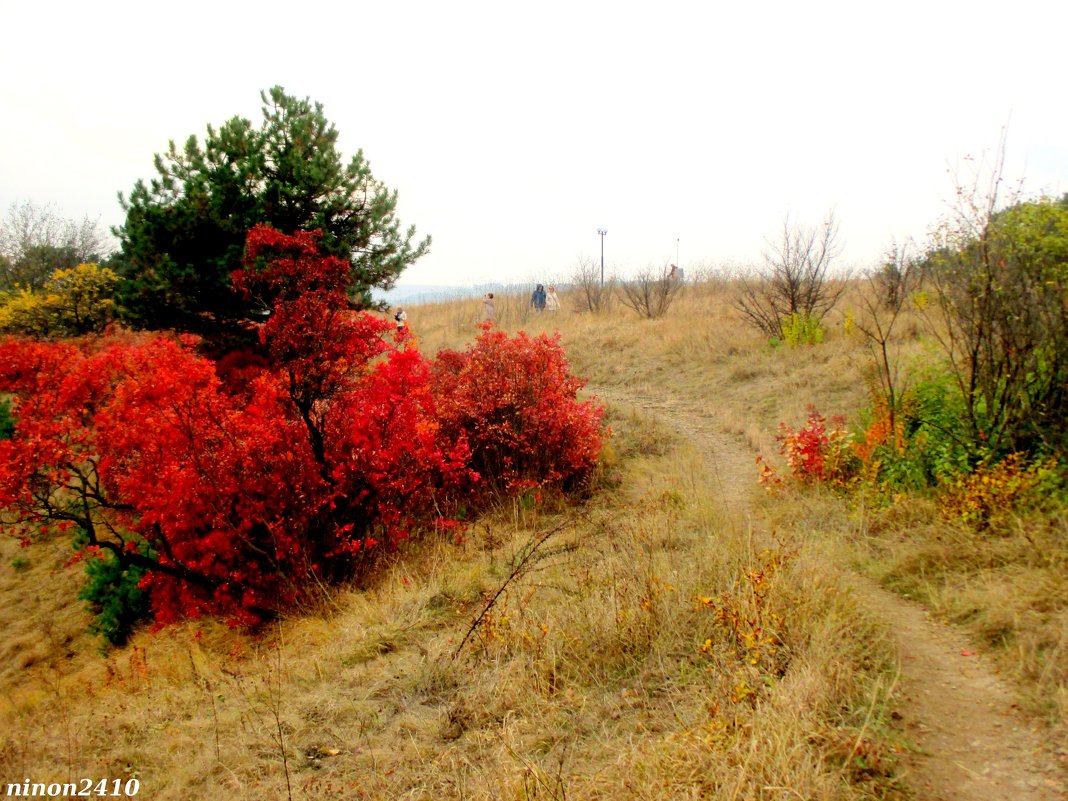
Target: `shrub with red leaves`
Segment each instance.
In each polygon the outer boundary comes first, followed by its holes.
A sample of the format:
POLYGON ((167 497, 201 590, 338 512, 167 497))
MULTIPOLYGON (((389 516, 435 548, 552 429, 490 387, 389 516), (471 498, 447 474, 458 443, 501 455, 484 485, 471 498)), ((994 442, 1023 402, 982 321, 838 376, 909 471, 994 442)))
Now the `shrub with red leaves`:
POLYGON ((603 407, 590 401, 578 402, 576 394, 585 383, 572 375, 558 335, 532 337, 520 331, 513 338, 485 323, 481 334, 465 352, 442 351, 434 364, 434 391, 438 398, 438 417, 449 439, 465 439, 471 451, 472 466, 482 475, 484 491, 515 493, 538 487, 573 488, 586 478, 596 463, 602 444, 603 407))
POLYGON ((589 473, 601 448, 601 408, 575 400, 581 382, 571 376, 558 339, 486 331, 463 353, 447 352, 431 363, 386 321, 349 308, 345 294, 347 262, 317 255, 315 233, 290 236, 259 226, 249 233, 245 265, 233 274, 235 287, 270 306, 270 316, 259 328, 259 346, 212 362, 196 353, 192 339, 121 335, 91 341, 48 343, 10 339, 0 343, 0 391, 13 394, 14 437, 0 441, 0 504, 28 526, 77 528, 84 553, 110 552, 122 567, 141 567, 158 624, 204 614, 222 614, 239 623, 253 623, 300 599, 316 581, 349 578, 378 543, 396 544, 416 526, 455 524, 449 517, 460 502, 491 489, 513 492, 536 486, 574 486, 589 473))
POLYGON ((0 505, 16 511, 23 523, 78 528, 88 549, 109 549, 121 563, 149 568, 144 584, 151 587, 156 619, 161 622, 210 611, 228 614, 249 623, 264 611, 292 599, 309 569, 300 540, 322 487, 301 430, 281 413, 283 398, 271 380, 258 381, 248 404, 239 405, 223 391, 211 364, 174 340, 157 338, 139 344, 106 343, 96 348, 9 340, 0 345, 0 385, 16 396, 16 436, 0 444, 0 505), (138 542, 147 541, 159 556, 152 560, 137 549, 138 542))
MULTIPOLYGON (((810 406, 808 419, 804 427, 794 430, 784 423, 780 424, 780 433, 777 438, 781 445, 780 453, 786 457, 790 475, 796 480, 803 483, 827 481, 837 485, 843 484, 855 475, 857 464, 856 456, 849 447, 850 436, 845 427, 845 417, 837 416, 829 420, 819 413, 814 407, 810 406)), ((765 482, 768 478, 766 467, 762 469, 765 482)))
POLYGON ((414 524, 429 521, 445 526, 452 525, 449 515, 478 482, 478 475, 469 466, 469 451, 463 438, 450 438, 437 421, 435 400, 430 389, 430 363, 413 348, 391 352, 336 402, 348 414, 331 415, 326 431, 327 457, 334 494, 332 503, 338 523, 333 549, 324 554, 331 559, 346 553, 352 555, 375 544, 374 539, 386 538, 392 544, 406 537, 414 524), (367 540, 353 539, 352 532, 366 532, 367 540))

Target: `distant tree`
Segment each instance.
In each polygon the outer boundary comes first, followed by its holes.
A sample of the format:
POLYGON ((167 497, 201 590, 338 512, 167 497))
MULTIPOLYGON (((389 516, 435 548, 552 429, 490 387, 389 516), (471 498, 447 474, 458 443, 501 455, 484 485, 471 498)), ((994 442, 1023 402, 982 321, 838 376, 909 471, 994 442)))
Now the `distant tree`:
POLYGON ((242 295, 231 285, 230 274, 241 266, 246 235, 256 224, 268 224, 280 232, 321 229, 320 252, 346 260, 350 266, 348 294, 355 307, 369 307, 371 287, 390 288, 404 269, 429 250, 430 238, 415 242, 414 226, 402 233, 395 212, 397 195, 374 178, 361 150, 345 166, 336 147, 338 132, 323 114, 322 104, 289 96, 278 86, 262 93, 263 119, 259 127, 240 117, 230 119, 217 130, 209 125, 203 147, 193 135, 180 150, 172 140, 166 153, 155 157, 156 178, 136 183, 128 199, 119 196, 127 215, 125 224, 115 229, 122 248, 115 262, 123 279, 118 297, 129 321, 146 328, 173 327, 206 331, 256 316, 270 307, 271 299, 242 295))
POLYGON ((784 323, 788 321, 803 321, 818 325, 839 300, 846 286, 845 281, 834 281, 829 269, 839 252, 837 221, 831 212, 819 228, 812 228, 784 221, 780 239, 764 255, 764 266, 756 279, 742 279, 742 292, 735 304, 749 322, 769 336, 784 339, 784 323))
POLYGON ((908 246, 893 243, 884 261, 878 268, 867 275, 868 281, 882 306, 896 316, 900 312, 908 293, 918 288, 924 267, 923 261, 908 255, 908 246))
POLYGON ((39 289, 56 270, 73 267, 79 264, 100 261, 107 255, 109 249, 103 233, 95 222, 85 217, 80 223, 63 217, 50 205, 41 206, 29 201, 12 204, 0 224, 0 290, 13 290, 19 288, 39 289))
POLYGON ((112 295, 119 277, 110 269, 91 262, 55 271, 43 288, 51 297, 57 326, 66 334, 77 335, 102 330, 114 318, 115 304, 112 295))
POLYGON ((0 295, 0 334, 14 334, 37 338, 47 338, 52 330, 51 319, 51 304, 46 293, 24 288, 0 295))

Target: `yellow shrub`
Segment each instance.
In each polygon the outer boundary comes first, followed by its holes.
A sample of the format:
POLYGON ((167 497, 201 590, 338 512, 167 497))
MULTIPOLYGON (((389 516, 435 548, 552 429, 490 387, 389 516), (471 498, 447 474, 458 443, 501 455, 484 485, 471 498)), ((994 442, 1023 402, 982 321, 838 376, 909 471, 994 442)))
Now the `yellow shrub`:
POLYGON ((1056 464, 1055 459, 1028 465, 1023 455, 1015 452, 996 464, 981 464, 973 473, 958 479, 947 487, 939 499, 940 506, 944 514, 951 519, 958 519, 977 528, 987 527, 995 513, 1012 511, 1019 508, 1030 498, 1034 497, 1034 491, 1055 472, 1056 464))
POLYGON ((20 290, 0 302, 0 331, 39 337, 74 335, 101 330, 114 316, 115 304, 111 296, 119 277, 114 271, 96 264, 88 263, 54 272, 41 291, 20 290))
POLYGON ((46 336, 55 328, 54 311, 55 298, 44 292, 34 292, 28 289, 20 289, 4 298, 0 305, 0 332, 24 334, 39 337, 46 336))

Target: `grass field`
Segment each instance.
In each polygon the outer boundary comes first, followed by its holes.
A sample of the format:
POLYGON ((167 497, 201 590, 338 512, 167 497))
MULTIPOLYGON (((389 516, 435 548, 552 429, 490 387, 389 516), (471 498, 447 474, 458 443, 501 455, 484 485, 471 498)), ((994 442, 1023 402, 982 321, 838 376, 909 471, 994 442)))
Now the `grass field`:
MULTIPOLYGON (((1068 552, 1064 514, 1007 521, 994 540, 948 526, 922 498, 874 510, 823 492, 767 497, 757 485, 756 454, 775 454, 778 422, 801 423, 811 402, 827 414, 853 414, 866 403, 864 345, 831 318, 826 342, 813 348, 774 348, 741 323, 725 279, 688 285, 665 318, 648 321, 623 308, 583 315, 568 304, 557 315, 532 315, 524 298, 498 298, 499 324, 507 330, 559 331, 574 368, 607 403, 612 436, 588 500, 525 497, 502 503, 455 538, 427 536, 394 554, 372 584, 331 592, 318 604, 250 633, 205 620, 136 635, 128 647, 104 654, 86 631, 89 617, 76 597, 81 574, 63 566, 72 552, 62 539, 21 549, 12 539, 0 543, 4 657, 0 669, 0 782, 66 782, 85 777, 139 779, 143 798, 576 799, 865 799, 910 797, 898 779, 898 754, 911 745, 894 726, 896 650, 884 624, 859 606, 847 574, 858 568, 975 633, 998 657, 1032 711, 1056 729, 1068 716, 1068 552)), ((463 346, 474 337, 481 303, 475 300, 409 308, 409 322, 424 352, 463 346)), ((901 358, 923 358, 927 345, 908 325, 901 358)))

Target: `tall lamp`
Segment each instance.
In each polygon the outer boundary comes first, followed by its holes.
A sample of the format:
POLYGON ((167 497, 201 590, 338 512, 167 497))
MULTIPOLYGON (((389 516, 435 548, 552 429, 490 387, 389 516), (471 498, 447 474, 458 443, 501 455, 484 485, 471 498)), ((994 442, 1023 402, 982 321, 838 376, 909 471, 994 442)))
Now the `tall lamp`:
POLYGON ((607 233, 607 230, 603 228, 599 228, 597 231, 601 238, 601 273, 600 282, 603 287, 604 281, 604 237, 607 233))

